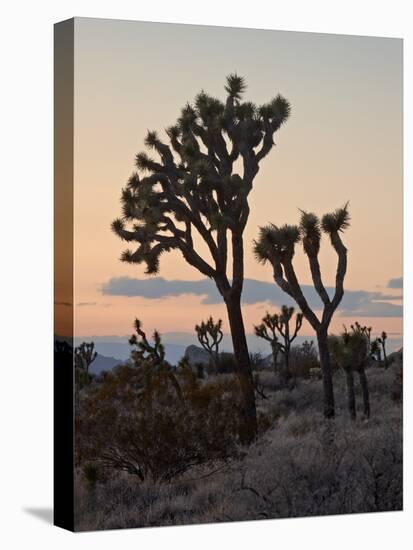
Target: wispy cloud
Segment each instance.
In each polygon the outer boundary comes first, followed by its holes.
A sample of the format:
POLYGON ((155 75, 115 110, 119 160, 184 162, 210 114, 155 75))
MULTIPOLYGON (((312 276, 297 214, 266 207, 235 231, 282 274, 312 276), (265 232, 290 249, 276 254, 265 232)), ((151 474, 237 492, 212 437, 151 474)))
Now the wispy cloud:
POLYGON ((390 279, 387 286, 388 288, 397 289, 402 289, 403 287, 403 277, 397 277, 399 278, 394 278, 390 279))
POLYGON ((108 303, 90 302, 78 302, 77 304, 76 302, 76 307, 110 307, 113 305, 108 303))
MULTIPOLYGON (((209 278, 196 281, 174 280, 167 280, 160 277, 144 279, 138 279, 126 277, 120 277, 111 279, 101 286, 101 291, 104 295, 138 297, 149 299, 158 299, 181 296, 187 294, 200 296, 202 304, 218 304, 223 301, 213 282, 209 278)), ((402 306, 393 304, 389 301, 399 300, 402 296, 394 296, 376 292, 347 290, 340 306, 339 315, 344 316, 375 317, 398 317, 402 315, 402 306)), ((249 279, 244 281, 243 304, 254 304, 265 303, 277 306, 284 304, 293 304, 292 300, 280 289, 273 283, 249 279)), ((321 308, 321 302, 316 292, 312 286, 303 285, 303 291, 311 307, 318 309, 321 308)), ((327 288, 327 292, 332 296, 334 288, 327 288)))

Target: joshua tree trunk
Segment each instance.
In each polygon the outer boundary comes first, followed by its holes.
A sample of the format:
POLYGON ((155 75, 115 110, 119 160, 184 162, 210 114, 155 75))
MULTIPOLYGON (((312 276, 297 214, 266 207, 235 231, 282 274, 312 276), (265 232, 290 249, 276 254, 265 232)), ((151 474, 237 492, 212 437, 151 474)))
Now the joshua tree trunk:
POLYGON ((367 378, 364 367, 363 367, 359 369, 360 386, 361 385, 363 400, 364 416, 365 414, 366 418, 370 418, 370 409, 369 392, 367 378))
POLYGON ((286 387, 291 377, 289 361, 290 350, 289 346, 286 346, 284 354, 284 363, 280 373, 281 374, 280 378, 281 378, 280 382, 281 382, 282 387, 286 387))
POLYGON ((331 362, 328 346, 327 331, 323 329, 317 331, 317 339, 319 351, 321 370, 322 368, 324 408, 324 414, 325 418, 334 418, 335 414, 334 394, 333 385, 331 362))
POLYGON ((277 362, 278 358, 279 350, 276 344, 274 345, 272 345, 272 352, 273 362, 274 374, 277 374, 277 362))
POLYGON ((212 354, 212 362, 215 375, 219 373, 219 352, 216 352, 212 354))
POLYGON ((351 365, 345 369, 347 387, 348 407, 351 419, 356 421, 356 406, 355 397, 354 380, 354 376, 353 371, 351 365))
POLYGON ((244 428, 240 434, 242 443, 250 444, 255 438, 257 433, 257 424, 255 400, 254 385, 251 368, 250 360, 240 302, 240 296, 233 295, 225 300, 229 319, 235 359, 238 367, 237 374, 240 384, 243 397, 243 402, 242 413, 244 424, 244 428))
POLYGON ((383 351, 384 367, 385 371, 388 367, 387 354, 385 344, 384 342, 382 345, 383 351))

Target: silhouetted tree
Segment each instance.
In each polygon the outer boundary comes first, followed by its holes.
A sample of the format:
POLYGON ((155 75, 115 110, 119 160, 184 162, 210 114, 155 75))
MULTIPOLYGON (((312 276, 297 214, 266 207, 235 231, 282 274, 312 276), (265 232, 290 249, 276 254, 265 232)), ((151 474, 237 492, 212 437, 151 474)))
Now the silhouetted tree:
POLYGON ((381 347, 383 352, 384 364, 384 368, 387 369, 388 367, 387 355, 386 346, 387 334, 384 330, 381 334, 382 335, 378 338, 377 339, 378 345, 379 343, 381 347))
POLYGON ((362 325, 358 322, 356 321, 353 326, 351 324, 351 328, 354 332, 358 331, 365 335, 367 339, 368 347, 368 353, 370 357, 371 351, 371 336, 372 328, 371 326, 367 327, 366 325, 362 325))
POLYGON ((210 360, 215 373, 217 373, 219 369, 219 345, 223 338, 222 325, 222 321, 220 318, 216 324, 211 315, 206 322, 202 321, 200 325, 195 325, 195 330, 197 334, 197 338, 201 345, 207 352, 210 356, 210 360))
POLYGON ((182 391, 171 365, 166 361, 165 354, 165 349, 162 343, 160 333, 155 329, 152 336, 153 344, 151 344, 147 338, 146 333, 143 331, 141 321, 136 318, 134 322, 134 326, 136 333, 129 338, 129 343, 132 347, 131 358, 135 367, 140 371, 141 384, 143 391, 151 387, 154 377, 164 376, 172 384, 179 399, 182 399, 182 391))
POLYGON ((196 96, 194 105, 187 104, 183 109, 177 123, 166 130, 170 144, 165 143, 155 131, 148 132, 144 143, 159 155, 160 162, 141 152, 136 157, 136 164, 140 172, 149 172, 143 179, 136 173, 132 175, 122 193, 123 216, 112 223, 112 229, 123 240, 136 244, 136 249, 123 252, 121 259, 127 263, 146 264, 146 274, 158 274, 160 255, 171 250, 179 250, 186 261, 204 275, 214 281, 226 305, 237 366, 237 371, 243 395, 243 423, 245 427, 244 442, 250 442, 256 437, 257 423, 253 381, 241 307, 241 298, 244 276, 244 255, 243 234, 249 215, 248 197, 262 161, 274 146, 273 136, 290 115, 289 102, 279 95, 259 108, 250 102, 242 102, 241 98, 246 86, 243 77, 233 74, 228 76, 225 88, 228 95, 225 104, 203 91, 196 96), (235 173, 235 165, 238 159, 242 164, 242 174, 235 173), (208 253, 202 256, 199 250, 199 241, 202 241, 208 253), (228 269, 230 251, 232 256, 232 270, 228 269))
POLYGON ((376 338, 371 342, 370 351, 370 356, 373 358, 380 364, 382 359, 381 354, 381 346, 378 338, 376 338))
POLYGON ((336 362, 344 371, 346 375, 348 406, 349 412, 352 419, 356 420, 356 404, 354 382, 354 371, 358 373, 362 392, 363 404, 363 408, 366 418, 370 418, 370 409, 369 392, 367 378, 365 371, 369 357, 368 346, 368 335, 358 323, 355 325, 351 325, 351 333, 344 326, 344 332, 339 336, 333 336, 329 337, 329 348, 336 362))
POLYGON ((294 308, 283 305, 279 314, 271 314, 267 313, 260 325, 254 327, 256 336, 260 337, 270 342, 273 351, 274 369, 276 369, 276 364, 278 352, 281 351, 284 356, 284 366, 280 372, 281 384, 286 385, 291 376, 289 361, 291 345, 295 339, 302 325, 303 314, 297 313, 295 319, 295 328, 290 332, 290 321, 294 313, 294 308), (276 330, 281 336, 284 343, 280 343, 276 334, 276 330))
POLYGON ((316 332, 323 377, 324 403, 324 414, 326 418, 333 418, 335 413, 332 373, 327 339, 330 322, 344 294, 344 279, 347 267, 347 250, 342 241, 340 235, 349 225, 349 216, 347 204, 332 213, 324 215, 321 222, 315 214, 301 211, 300 226, 286 225, 279 227, 272 224, 261 228, 259 238, 254 244, 254 249, 257 260, 263 263, 269 262, 272 266, 274 279, 278 286, 292 298, 299 306, 304 316, 316 332), (323 310, 320 320, 310 307, 298 281, 293 264, 295 247, 301 241, 303 245, 304 251, 308 259, 314 287, 323 302, 323 310), (334 296, 330 299, 322 281, 319 259, 319 255, 322 232, 328 234, 332 245, 338 257, 334 296))
POLYGON ((85 371, 88 376, 89 370, 90 366, 97 357, 97 353, 94 349, 94 342, 88 343, 83 342, 81 345, 75 348, 75 366, 79 369, 85 371))
POLYGON ((281 344, 277 335, 276 331, 275 316, 271 315, 267 312, 260 325, 254 325, 254 331, 256 336, 262 338, 270 343, 272 353, 273 363, 274 372, 277 373, 277 368, 278 356, 281 350, 281 344))
POLYGON ((153 345, 149 342, 144 331, 143 332, 141 321, 136 318, 134 322, 134 326, 136 333, 129 338, 129 344, 134 348, 131 353, 131 356, 135 363, 139 363, 144 360, 149 361, 154 365, 158 365, 165 362, 165 348, 161 341, 161 337, 157 329, 153 333, 153 345))

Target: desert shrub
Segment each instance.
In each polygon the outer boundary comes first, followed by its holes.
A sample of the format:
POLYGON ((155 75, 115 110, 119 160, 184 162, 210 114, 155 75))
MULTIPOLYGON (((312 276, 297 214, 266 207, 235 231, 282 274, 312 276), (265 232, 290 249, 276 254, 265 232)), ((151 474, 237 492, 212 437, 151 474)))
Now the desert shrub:
POLYGON ((223 374, 233 373, 237 372, 237 367, 234 355, 231 353, 226 352, 222 352, 219 356, 218 365, 218 373, 223 374))
POLYGON ((240 394, 238 382, 234 377, 218 377, 207 383, 201 383, 190 369, 183 368, 176 370, 167 366, 155 370, 152 365, 144 362, 140 365, 117 367, 113 373, 82 396, 77 417, 77 447, 79 460, 96 462, 106 468, 123 471, 136 475, 140 479, 169 480, 192 467, 211 460, 225 459, 236 454, 240 427, 240 394))
POLYGON ((403 399, 403 367, 400 365, 392 367, 394 372, 391 387, 391 399, 396 402, 401 403, 403 399))
POLYGON ((89 386, 93 379, 93 375, 92 375, 88 372, 85 370, 76 367, 75 370, 75 386, 77 391, 81 390, 87 386, 89 386))
MULTIPOLYGON (((400 510, 402 506, 403 473, 402 460, 401 406, 391 399, 390 388, 395 373, 392 366, 387 369, 373 369, 369 374, 373 410, 381 411, 368 421, 351 422, 342 412, 346 407, 345 378, 338 372, 335 379, 337 416, 332 425, 334 435, 333 442, 326 446, 325 424, 317 405, 322 398, 322 382, 301 380, 293 391, 282 390, 270 393, 269 399, 259 401, 258 420, 261 429, 271 424, 252 446, 243 449, 231 460, 206 462, 184 473, 170 483, 155 481, 148 475, 143 482, 137 477, 113 470, 105 483, 97 482, 94 492, 89 490, 83 473, 76 478, 76 498, 77 528, 84 530, 123 527, 194 524, 215 521, 232 521, 330 514, 358 513, 385 510, 400 510)), ((221 375, 199 384, 222 381, 231 385, 234 375, 221 375)), ((269 383, 276 378, 272 372, 260 372, 260 377, 269 383)))
POLYGON ((279 389, 279 385, 277 376, 275 375, 273 371, 268 370, 264 371, 265 370, 258 372, 259 378, 259 383, 265 393, 274 392, 279 389))
POLYGON ((311 342, 305 341, 302 345, 292 347, 290 351, 290 369, 293 377, 310 378, 310 371, 311 369, 320 367, 317 350, 316 350, 312 341, 311 342))

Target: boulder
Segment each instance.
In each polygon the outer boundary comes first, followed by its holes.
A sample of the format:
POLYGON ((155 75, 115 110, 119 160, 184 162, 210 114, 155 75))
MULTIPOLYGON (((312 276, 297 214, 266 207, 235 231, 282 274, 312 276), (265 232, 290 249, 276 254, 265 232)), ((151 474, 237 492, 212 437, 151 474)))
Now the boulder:
POLYGON ((185 352, 184 357, 190 366, 193 367, 200 364, 204 366, 209 366, 210 357, 208 353, 202 348, 195 345, 191 345, 186 348, 185 352))

